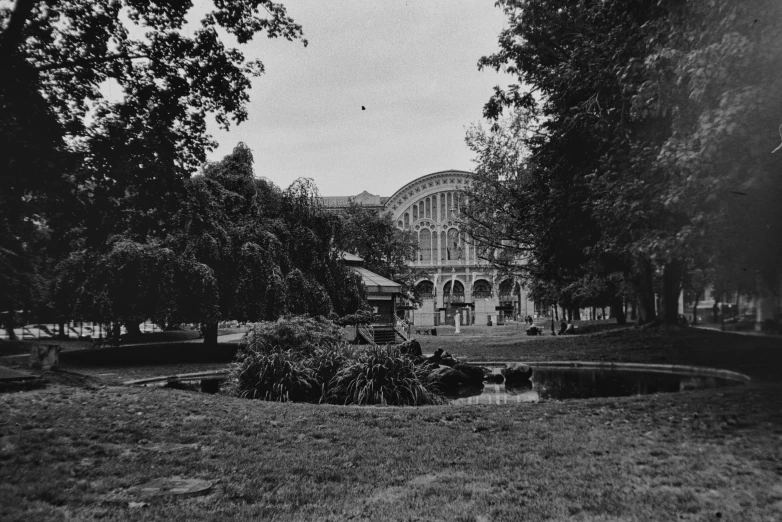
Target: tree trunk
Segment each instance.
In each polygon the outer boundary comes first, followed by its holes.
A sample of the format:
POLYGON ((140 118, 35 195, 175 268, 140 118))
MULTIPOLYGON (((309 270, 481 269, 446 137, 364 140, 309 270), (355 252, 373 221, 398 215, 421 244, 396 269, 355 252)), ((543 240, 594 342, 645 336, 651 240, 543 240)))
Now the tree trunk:
POLYGON ((557 305, 554 305, 554 314, 553 316, 556 321, 559 321, 558 309, 557 305))
POLYGON ((684 271, 684 265, 679 259, 674 259, 664 265, 660 315, 662 320, 668 324, 678 324, 679 309, 678 309, 684 271))
POLYGON ((656 317, 655 308, 655 298, 653 286, 653 267, 651 261, 647 260, 641 260, 636 263, 635 283, 637 296, 636 305, 637 303, 637 324, 641 325, 655 321, 656 317))
POLYGON ((136 338, 141 337, 142 334, 140 328, 140 323, 133 321, 129 322, 125 322, 124 324, 126 328, 128 338, 136 338))
POLYGON ((692 306, 692 324, 694 325, 698 324, 698 303, 700 302, 703 291, 695 292, 695 302, 692 306))
POLYGON ((4 326, 9 340, 19 340, 14 331, 15 317, 15 313, 12 309, 8 311, 7 320, 4 326))
POLYGON ((58 324, 58 338, 63 339, 67 339, 68 337, 65 332, 65 323, 61 318, 58 324))
POLYGON ((770 322, 774 320, 774 293, 766 278, 765 279, 759 270, 756 274, 756 290, 757 294, 756 301, 756 322, 755 327, 757 331, 763 331, 767 321, 770 322))
POLYGON ((609 309, 610 318, 615 318, 618 325, 619 324, 626 324, 626 318, 622 297, 617 296, 612 299, 609 309))
POLYGON ((202 330, 204 339, 204 344, 213 345, 217 345, 218 327, 218 323, 207 323, 202 326, 202 330))

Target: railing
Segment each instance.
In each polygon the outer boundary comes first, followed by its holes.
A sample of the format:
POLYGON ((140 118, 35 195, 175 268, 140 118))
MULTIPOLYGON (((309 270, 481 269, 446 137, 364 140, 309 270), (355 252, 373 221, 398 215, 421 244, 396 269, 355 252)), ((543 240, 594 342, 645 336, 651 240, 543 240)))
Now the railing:
POLYGON ((397 335, 401 337, 403 343, 409 340, 405 333, 404 333, 403 329, 400 328, 395 326, 394 328, 396 332, 397 335))
POLYGON ((444 297, 444 302, 449 303, 463 303, 465 302, 465 298, 464 294, 445 294, 444 297))
POLYGON ((374 333, 374 328, 370 325, 357 325, 357 328, 360 335, 363 336, 366 341, 373 345, 376 345, 374 338, 375 338, 374 333))
POLYGON ((517 295, 509 293, 500 293, 499 296, 499 301, 502 302, 514 302, 516 299, 517 295))
POLYGON ((492 292, 490 291, 476 291, 478 292, 473 292, 473 297, 476 298, 491 298, 492 296, 492 292))

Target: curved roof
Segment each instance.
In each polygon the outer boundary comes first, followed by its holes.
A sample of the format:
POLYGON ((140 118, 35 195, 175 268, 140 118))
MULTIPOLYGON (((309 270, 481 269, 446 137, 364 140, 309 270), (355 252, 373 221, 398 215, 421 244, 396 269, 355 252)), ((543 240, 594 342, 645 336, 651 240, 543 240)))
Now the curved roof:
POLYGON ((471 178, 473 174, 472 172, 452 169, 450 170, 440 171, 422 176, 408 183, 398 190, 390 197, 386 203, 386 207, 393 201, 408 192, 417 185, 432 180, 440 178, 447 178, 450 176, 466 176, 471 178))

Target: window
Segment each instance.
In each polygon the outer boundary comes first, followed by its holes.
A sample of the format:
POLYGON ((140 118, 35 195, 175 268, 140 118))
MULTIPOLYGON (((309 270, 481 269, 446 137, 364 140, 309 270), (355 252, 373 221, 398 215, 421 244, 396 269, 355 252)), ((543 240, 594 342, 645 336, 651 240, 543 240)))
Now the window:
POLYGON ((413 222, 417 221, 419 216, 418 213, 418 207, 419 206, 415 205, 413 207, 413 222))
POLYGON ((448 230, 447 242, 448 260, 456 260, 461 259, 461 254, 460 235, 457 229, 453 228, 448 230))
POLYGON ((431 232, 425 228, 420 231, 419 238, 419 259, 422 261, 431 261, 432 257, 431 232))
POLYGON ((446 197, 444 193, 440 193, 440 220, 441 222, 446 221, 446 197))
POLYGON ((448 259, 447 254, 447 250, 446 233, 447 232, 443 231, 440 234, 440 259, 443 261, 447 259, 448 259))
POLYGON ((425 214, 426 218, 430 218, 431 216, 431 205, 430 198, 426 198, 425 203, 425 214))
POLYGON ((404 227, 405 229, 409 229, 410 225, 410 217, 409 213, 405 213, 404 216, 404 227))
POLYGON ((473 292, 473 298, 487 298, 491 297, 492 291, 491 285, 488 281, 484 280, 478 280, 474 283, 473 292))

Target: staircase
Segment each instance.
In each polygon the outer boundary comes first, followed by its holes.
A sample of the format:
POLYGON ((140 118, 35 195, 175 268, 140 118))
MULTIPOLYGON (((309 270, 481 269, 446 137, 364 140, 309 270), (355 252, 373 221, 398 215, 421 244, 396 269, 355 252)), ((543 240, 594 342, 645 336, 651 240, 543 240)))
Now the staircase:
POLYGON ((393 324, 376 324, 372 325, 358 325, 358 336, 362 342, 375 345, 397 344, 408 340, 393 324))

